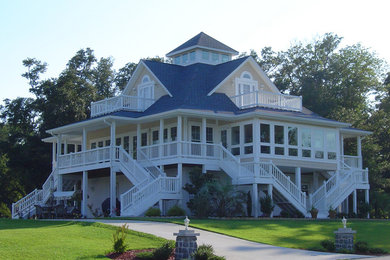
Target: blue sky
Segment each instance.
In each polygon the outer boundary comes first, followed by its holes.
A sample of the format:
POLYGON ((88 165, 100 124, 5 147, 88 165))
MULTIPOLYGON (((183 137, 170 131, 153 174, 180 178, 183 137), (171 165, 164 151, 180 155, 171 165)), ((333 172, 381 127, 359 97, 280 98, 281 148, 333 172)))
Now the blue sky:
POLYGON ((359 42, 377 52, 378 56, 390 63, 390 23, 388 17, 390 0, 353 1, 345 0, 312 1, 306 0, 289 1, 275 0, 270 1, 228 0, 222 1, 150 0, 121 1, 83 0, 51 1, 35 0, 0 0, 0 68, 1 84, 0 99, 31 96, 27 82, 21 75, 25 71, 21 61, 28 57, 36 58, 48 63, 48 70, 43 78, 56 77, 64 69, 67 62, 79 49, 89 47, 93 49, 98 58, 111 56, 115 59, 114 66, 117 70, 129 62, 138 62, 141 58, 164 55, 185 41, 202 31, 208 34, 240 52, 248 51, 253 49, 259 52, 264 46, 271 46, 275 50, 285 50, 295 41, 308 41, 327 32, 333 32, 343 37, 345 45, 359 42))

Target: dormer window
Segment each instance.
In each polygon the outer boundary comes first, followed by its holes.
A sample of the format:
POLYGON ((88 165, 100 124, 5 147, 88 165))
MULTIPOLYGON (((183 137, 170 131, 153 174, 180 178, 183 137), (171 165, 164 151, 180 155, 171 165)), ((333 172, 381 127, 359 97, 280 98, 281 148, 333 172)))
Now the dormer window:
POLYGON ((202 50, 202 59, 206 61, 207 60, 209 60, 209 52, 207 51, 202 50))
POLYGON ((249 72, 245 71, 242 73, 240 78, 236 78, 236 95, 240 104, 240 106, 247 106, 252 104, 255 103, 256 93, 258 89, 258 82, 254 80, 252 76, 249 72))
POLYGON ((138 96, 141 98, 149 99, 153 99, 154 97, 154 90, 153 85, 154 87, 154 82, 150 80, 149 76, 145 75, 142 79, 141 83, 138 87, 138 96))

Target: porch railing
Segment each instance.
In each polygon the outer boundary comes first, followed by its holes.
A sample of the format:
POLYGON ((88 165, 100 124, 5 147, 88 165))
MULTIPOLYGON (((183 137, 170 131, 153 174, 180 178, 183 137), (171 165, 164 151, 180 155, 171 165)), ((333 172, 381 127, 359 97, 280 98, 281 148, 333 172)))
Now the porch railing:
POLYGON ((276 93, 264 91, 253 91, 253 92, 231 96, 230 99, 241 109, 259 106, 262 107, 266 107, 285 110, 298 111, 302 111, 302 97, 276 93))
POLYGON ((342 158, 343 158, 343 162, 347 165, 352 168, 356 168, 361 169, 362 167, 362 157, 356 156, 343 155, 342 158))
POLYGON ((101 115, 107 114, 113 112, 122 110, 133 111, 138 111, 140 112, 145 110, 152 105, 156 101, 153 99, 143 98, 136 96, 119 95, 119 96, 114 97, 91 103, 91 117, 95 117, 101 115))
POLYGON ((35 189, 30 193, 18 201, 12 204, 12 218, 16 218, 18 216, 22 217, 30 211, 38 202, 42 200, 42 190, 35 189))
POLYGON ((111 155, 112 152, 111 147, 107 146, 109 147, 104 147, 78 152, 67 154, 59 156, 58 161, 58 165, 59 169, 81 166, 105 162, 110 162, 111 158, 115 158, 111 155))

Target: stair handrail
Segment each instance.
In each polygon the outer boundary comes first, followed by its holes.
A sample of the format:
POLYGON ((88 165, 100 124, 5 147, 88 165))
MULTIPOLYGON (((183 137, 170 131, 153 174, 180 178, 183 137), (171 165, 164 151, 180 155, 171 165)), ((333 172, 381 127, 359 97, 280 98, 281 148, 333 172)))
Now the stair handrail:
POLYGON ((128 154, 126 150, 122 149, 124 148, 120 146, 114 146, 114 149, 115 153, 114 158, 119 161, 119 163, 123 165, 139 182, 142 182, 151 178, 150 173, 128 154), (139 176, 141 175, 138 173, 142 173, 143 176, 139 176), (125 161, 123 157, 125 157, 125 161))
POLYGON ((301 189, 296 186, 296 184, 291 181, 289 177, 288 177, 271 161, 269 162, 268 162, 271 167, 270 171, 275 180, 290 194, 291 194, 294 199, 304 208, 306 208, 306 193, 301 191, 301 189))
POLYGON ((153 168, 155 172, 149 171, 151 170, 146 167, 143 168, 147 171, 148 171, 151 176, 155 179, 159 176, 166 176, 165 172, 164 172, 158 167, 156 163, 149 159, 146 155, 141 149, 137 149, 137 156, 138 154, 140 155, 144 158, 140 159, 143 160, 147 162, 149 166, 150 165, 153 168))
POLYGON ((326 199, 325 206, 328 208, 332 207, 333 209, 334 200, 329 200, 330 197, 339 197, 335 195, 334 195, 337 191, 337 195, 344 192, 348 191, 347 187, 348 188, 354 185, 355 185, 355 180, 352 171, 347 171, 345 175, 342 177, 340 179, 336 185, 330 190, 326 193, 324 198, 326 199), (345 186, 344 188, 344 184, 346 184, 345 186))
POLYGON ((32 206, 37 203, 41 194, 42 190, 34 189, 34 190, 16 202, 14 203, 12 203, 12 218, 15 218, 17 215, 22 214, 23 214, 26 209, 30 209, 31 207, 32 206))

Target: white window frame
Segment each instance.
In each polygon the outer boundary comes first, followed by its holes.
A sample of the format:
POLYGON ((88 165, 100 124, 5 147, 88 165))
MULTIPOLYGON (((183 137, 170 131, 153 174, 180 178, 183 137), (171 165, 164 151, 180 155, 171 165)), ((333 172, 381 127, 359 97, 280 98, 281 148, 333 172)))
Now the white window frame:
POLYGON ((252 105, 256 103, 256 97, 258 89, 258 82, 254 80, 250 72, 246 71, 244 71, 243 73, 242 71, 240 78, 236 78, 235 81, 235 86, 236 96, 238 96, 238 99, 240 107, 247 107, 252 105), (244 88, 249 86, 249 91, 246 91, 244 88), (249 78, 246 78, 245 75, 249 75, 249 78))

